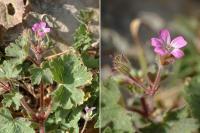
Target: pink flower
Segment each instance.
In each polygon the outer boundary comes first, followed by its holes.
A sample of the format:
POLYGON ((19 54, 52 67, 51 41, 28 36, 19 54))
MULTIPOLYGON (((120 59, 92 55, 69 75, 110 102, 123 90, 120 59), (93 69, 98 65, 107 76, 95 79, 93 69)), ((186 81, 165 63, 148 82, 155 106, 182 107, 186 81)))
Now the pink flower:
POLYGON ((90 107, 86 106, 85 109, 86 114, 87 113, 91 113, 94 109, 95 111, 95 107, 88 108, 90 107))
POLYGON ((159 36, 158 38, 151 38, 151 44, 154 48, 154 52, 161 56, 170 55, 171 55, 178 59, 182 58, 184 56, 184 52, 180 49, 186 46, 187 44, 187 43, 183 37, 184 36, 178 36, 171 41, 171 39, 169 31, 166 29, 164 29, 160 31, 159 36))
POLYGON ((42 22, 36 23, 32 26, 32 30, 40 37, 43 38, 46 34, 46 33, 50 32, 50 28, 47 28, 46 26, 46 22, 40 21, 42 22))

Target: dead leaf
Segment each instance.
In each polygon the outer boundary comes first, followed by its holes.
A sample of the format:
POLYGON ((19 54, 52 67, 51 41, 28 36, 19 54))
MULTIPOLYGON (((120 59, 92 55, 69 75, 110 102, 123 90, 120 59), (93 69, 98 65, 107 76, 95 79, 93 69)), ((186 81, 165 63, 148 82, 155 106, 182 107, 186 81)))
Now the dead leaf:
POLYGON ((25 11, 25 7, 26 7, 28 3, 27 0, 0 0, 0 25, 1 25, 7 29, 8 29, 17 25, 18 24, 22 23, 23 18, 25 11))

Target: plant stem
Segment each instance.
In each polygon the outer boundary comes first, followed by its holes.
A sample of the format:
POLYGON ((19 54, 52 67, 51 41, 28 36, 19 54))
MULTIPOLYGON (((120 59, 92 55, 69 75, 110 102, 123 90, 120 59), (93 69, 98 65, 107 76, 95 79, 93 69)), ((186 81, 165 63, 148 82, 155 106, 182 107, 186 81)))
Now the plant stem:
POLYGON ((45 128, 44 123, 43 121, 40 125, 39 133, 45 133, 45 128))
POLYGON ((128 107, 126 108, 130 111, 135 112, 139 114, 140 114, 140 115, 145 117, 145 115, 143 111, 133 107, 128 107))
POLYGON ((41 80, 40 87, 40 105, 41 111, 45 111, 43 110, 44 106, 44 91, 43 82, 41 80))
POLYGON ((24 98, 21 99, 21 104, 22 106, 26 111, 29 115, 34 116, 35 116, 35 113, 29 106, 26 102, 24 98))
POLYGON ((128 76, 131 80, 132 82, 131 83, 140 88, 145 90, 145 86, 139 81, 133 77, 133 76, 129 74, 129 76, 128 76))
POLYGON ((1 84, 3 89, 5 89, 5 91, 10 91, 11 90, 10 87, 9 87, 2 82, 0 80, 0 84, 1 84))
POLYGON ((144 96, 142 98, 141 96, 141 100, 140 98, 142 105, 143 111, 145 116, 148 117, 149 115, 149 108, 147 104, 144 96))
POLYGON ((28 87, 24 81, 22 81, 22 83, 18 81, 17 81, 22 87, 22 88, 28 92, 35 98, 37 98, 36 93, 35 95, 34 91, 30 90, 32 89, 28 87))
POLYGON ((135 19, 131 22, 130 27, 131 33, 133 38, 133 42, 134 41, 136 46, 138 49, 138 55, 140 66, 141 67, 143 72, 144 72, 145 78, 147 75, 147 62, 146 60, 144 48, 142 46, 143 43, 141 41, 139 37, 139 30, 141 25, 141 21, 139 19, 135 19))
POLYGON ((39 128, 40 132, 41 133, 45 133, 45 128, 44 123, 46 118, 44 119, 45 115, 44 111, 44 88, 43 83, 41 80, 40 87, 40 111, 41 109, 40 114, 44 115, 43 117, 42 115, 43 119, 42 117, 42 122, 40 124, 40 130, 39 128))
POLYGON ((40 65, 40 63, 39 63, 32 58, 33 57, 28 56, 27 59, 37 66, 39 67, 40 65))
POLYGON ((57 57, 62 55, 64 54, 68 54, 73 51, 70 49, 68 49, 64 51, 63 52, 52 55, 45 58, 45 60, 50 60, 57 57))
POLYGON ((88 122, 88 120, 85 120, 83 128, 82 127, 81 133, 84 133, 85 130, 88 122))
POLYGON ((160 77, 161 73, 161 68, 163 68, 159 65, 157 74, 154 82, 152 88, 153 90, 157 90, 157 89, 159 85, 160 79, 161 75, 160 77))

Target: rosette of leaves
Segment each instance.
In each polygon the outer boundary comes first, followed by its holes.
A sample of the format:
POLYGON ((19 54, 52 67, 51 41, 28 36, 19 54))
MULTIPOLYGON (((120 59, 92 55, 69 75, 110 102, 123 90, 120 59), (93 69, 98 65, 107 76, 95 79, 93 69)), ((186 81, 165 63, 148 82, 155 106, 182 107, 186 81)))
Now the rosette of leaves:
POLYGON ((92 82, 92 74, 84 64, 81 57, 78 54, 72 53, 54 58, 49 61, 44 61, 39 68, 36 64, 30 64, 30 62, 27 62, 27 57, 30 56, 29 50, 30 48, 27 38, 25 37, 19 37, 19 39, 9 45, 5 50, 6 56, 6 60, 4 60, 0 67, 0 79, 3 80, 10 81, 13 86, 11 91, 3 95, 3 99, 2 101, 4 108, 1 108, 2 112, 0 114, 0 120, 6 122, 4 123, 10 126, 4 126, 0 124, 2 128, 1 132, 10 133, 10 132, 17 133, 21 132, 31 133, 35 130, 30 126, 31 121, 25 120, 25 118, 21 119, 21 117, 12 117, 11 112, 7 109, 5 107, 13 108, 13 109, 21 112, 23 110, 21 107, 21 100, 24 96, 17 88, 21 86, 15 81, 22 80, 24 76, 29 77, 31 82, 27 83, 33 87, 38 85, 42 82, 46 85, 56 85, 55 89, 52 93, 52 102, 53 104, 50 116, 46 124, 47 125, 47 130, 54 132, 54 130, 62 132, 66 132, 68 130, 75 132, 79 132, 79 127, 78 123, 81 118, 81 114, 85 100, 86 95, 83 89, 85 86, 89 86, 92 82), (53 129, 48 128, 48 125, 52 125, 59 126, 53 129), (61 122, 63 126, 59 127, 61 122))

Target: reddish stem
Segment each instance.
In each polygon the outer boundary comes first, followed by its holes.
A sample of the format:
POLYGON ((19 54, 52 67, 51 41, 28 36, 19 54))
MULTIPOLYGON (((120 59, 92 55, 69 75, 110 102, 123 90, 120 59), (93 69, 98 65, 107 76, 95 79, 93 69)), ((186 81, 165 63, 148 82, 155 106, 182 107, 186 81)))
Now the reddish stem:
POLYGON ((40 63, 39 63, 32 58, 33 57, 28 56, 27 59, 37 66, 39 67, 40 65, 40 63))
POLYGON ((128 107, 127 109, 133 112, 135 112, 141 115, 142 116, 146 117, 146 116, 143 111, 133 107, 128 107))
POLYGON ((142 105, 143 111, 146 117, 150 116, 149 115, 149 108, 146 102, 145 97, 141 97, 141 100, 140 98, 142 105))
POLYGON ((43 121, 40 125, 39 133, 45 133, 45 127, 43 121))
POLYGON ((9 85, 5 85, 4 83, 0 81, 1 86, 2 84, 3 89, 7 90, 5 91, 10 91, 10 89, 9 85))
POLYGON ((41 112, 40 110, 40 115, 42 115, 42 117, 40 125, 40 130, 39 128, 40 132, 41 133, 45 133, 45 127, 44 123, 46 118, 43 117, 45 117, 44 106, 44 88, 43 83, 41 80, 40 87, 40 108, 41 112))
POLYGON ((158 71, 156 77, 156 78, 153 84, 152 89, 156 90, 158 88, 160 80, 161 70, 161 66, 159 66, 158 71))
POLYGON ((42 81, 40 84, 40 107, 41 111, 45 111, 43 110, 44 106, 44 98, 43 100, 44 96, 44 89, 42 81))
POLYGON ((138 80, 131 75, 129 74, 128 76, 131 81, 130 83, 133 84, 139 88, 144 89, 145 91, 145 86, 138 80))
POLYGON ((29 106, 26 102, 24 98, 21 99, 21 104, 24 109, 25 109, 27 113, 33 117, 35 116, 35 113, 29 106))
POLYGON ((150 117, 149 116, 149 108, 146 102, 145 97, 141 97, 140 101, 141 99, 142 109, 142 110, 132 107, 127 107, 128 110, 135 112, 146 118, 150 117))

